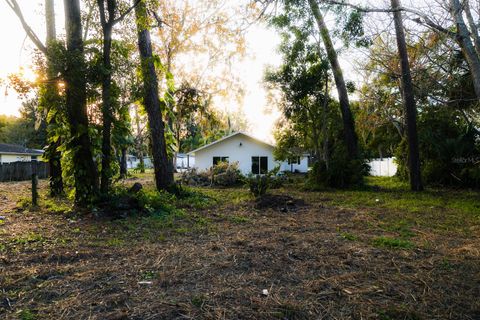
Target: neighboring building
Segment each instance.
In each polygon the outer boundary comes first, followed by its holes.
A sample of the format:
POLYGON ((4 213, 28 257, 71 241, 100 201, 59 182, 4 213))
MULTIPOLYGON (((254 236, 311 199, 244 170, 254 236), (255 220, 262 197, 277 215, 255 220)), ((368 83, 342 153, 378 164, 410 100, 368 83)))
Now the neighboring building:
POLYGON ((307 172, 308 168, 308 157, 304 156, 297 159, 290 163, 286 162, 276 161, 273 155, 274 146, 241 132, 237 132, 221 139, 192 151, 186 155, 195 157, 195 163, 194 167, 201 171, 206 170, 221 161, 226 161, 231 163, 238 162, 240 171, 244 174, 264 174, 278 166, 280 166, 281 171, 307 172))
POLYGON ((391 157, 392 158, 389 158, 371 159, 368 163, 370 167, 370 174, 373 176, 385 176, 390 177, 395 175, 397 171, 397 165, 395 162, 395 158, 391 157))
POLYGON ((0 163, 23 162, 28 162, 35 159, 40 159, 45 151, 42 150, 32 149, 26 148, 20 145, 6 144, 0 143, 0 163))
POLYGON ((195 157, 192 156, 188 154, 182 153, 178 153, 176 156, 176 166, 177 170, 188 169, 188 168, 195 167, 195 157))
MULTIPOLYGON (((140 162, 140 159, 133 155, 127 155, 127 168, 130 169, 136 169, 138 166, 140 162)), ((151 157, 144 157, 144 165, 146 169, 153 168, 153 164, 151 159, 149 158, 151 157)))

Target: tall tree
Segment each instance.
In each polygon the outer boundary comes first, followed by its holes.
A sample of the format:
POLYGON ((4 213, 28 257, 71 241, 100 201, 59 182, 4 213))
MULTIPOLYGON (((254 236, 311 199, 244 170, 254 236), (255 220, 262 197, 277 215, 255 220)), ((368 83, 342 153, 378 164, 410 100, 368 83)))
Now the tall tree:
POLYGON ((65 75, 66 91, 66 106, 71 138, 69 144, 72 151, 73 168, 75 181, 75 203, 82 205, 86 204, 92 200, 98 192, 98 179, 96 166, 93 159, 89 134, 89 126, 86 103, 86 82, 84 48, 82 34, 81 12, 79 0, 64 0, 67 54, 65 75))
MULTIPOLYGON (((112 101, 112 63, 111 59, 113 27, 125 17, 134 7, 131 7, 121 14, 116 14, 119 8, 117 0, 97 0, 99 11, 103 37, 102 64, 102 115, 103 119, 102 128, 102 157, 101 176, 100 191, 107 194, 111 181, 111 172, 112 151, 111 134, 113 118, 112 101)), ((133 6, 137 5, 139 0, 135 0, 133 6)))
POLYGON ((422 180, 421 179, 420 160, 417 129, 416 122, 417 113, 414 95, 414 90, 410 70, 407 48, 406 44, 401 11, 395 9, 400 7, 400 3, 399 0, 391 0, 391 4, 393 11, 396 37, 401 68, 401 79, 403 95, 403 99, 407 129, 408 149, 409 154, 408 159, 409 165, 410 185, 412 190, 417 191, 423 190, 422 180))
POLYGON ((138 38, 138 43, 141 61, 141 71, 143 79, 143 102, 147 113, 151 139, 152 145, 152 152, 155 176, 156 186, 158 190, 166 190, 174 183, 173 174, 167 152, 165 137, 165 126, 162 117, 162 111, 163 107, 160 102, 158 88, 158 79, 155 69, 149 26, 149 18, 147 12, 146 0, 141 0, 135 8, 138 38))
POLYGON ((338 60, 338 56, 334 46, 328 29, 316 0, 308 0, 312 14, 317 24, 327 55, 334 77, 336 87, 338 93, 344 129, 345 140, 349 157, 352 159, 358 158, 358 139, 355 130, 354 120, 351 112, 347 88, 343 75, 342 69, 338 60))
POLYGON ((56 26, 55 19, 54 0, 45 0, 46 36, 46 41, 44 45, 28 24, 24 17, 21 9, 16 0, 6 0, 6 2, 18 17, 27 35, 39 51, 43 53, 46 59, 46 71, 47 79, 43 85, 44 91, 41 98, 47 114, 48 128, 48 144, 45 155, 49 162, 50 172, 50 195, 57 196, 64 194, 61 163, 61 154, 59 150, 61 143, 61 139, 55 136, 52 128, 56 126, 59 117, 58 113, 60 108, 58 104, 60 100, 56 80, 57 74, 53 59, 53 47, 56 41, 56 26))
MULTIPOLYGON (((60 100, 58 91, 57 82, 53 80, 57 76, 57 72, 55 69, 53 60, 53 47, 56 41, 56 29, 54 5, 54 0, 45 0, 46 28, 47 32, 46 43, 47 54, 46 57, 47 61, 46 68, 47 77, 46 92, 46 100, 44 104, 48 104, 46 107, 46 112, 50 114, 47 118, 49 127, 55 126, 59 119, 60 106, 58 105, 60 100), (50 104, 58 104, 54 107, 50 104)), ((50 192, 53 197, 64 194, 63 185, 61 159, 61 154, 59 150, 61 143, 61 137, 55 138, 51 128, 49 131, 49 143, 46 152, 49 161, 50 173, 50 192)))

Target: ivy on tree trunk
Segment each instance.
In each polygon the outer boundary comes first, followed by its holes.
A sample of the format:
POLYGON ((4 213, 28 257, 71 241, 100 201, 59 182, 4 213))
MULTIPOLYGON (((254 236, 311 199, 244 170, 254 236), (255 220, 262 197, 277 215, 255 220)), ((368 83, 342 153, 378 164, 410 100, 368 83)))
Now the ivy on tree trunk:
POLYGON ((96 165, 94 163, 89 134, 89 126, 86 102, 86 82, 84 50, 83 46, 81 16, 80 4, 79 0, 64 0, 65 14, 65 21, 67 52, 67 58, 65 74, 66 90, 66 106, 71 138, 68 147, 72 152, 73 167, 75 182, 75 202, 80 205, 84 205, 92 201, 98 192, 98 182, 96 165))

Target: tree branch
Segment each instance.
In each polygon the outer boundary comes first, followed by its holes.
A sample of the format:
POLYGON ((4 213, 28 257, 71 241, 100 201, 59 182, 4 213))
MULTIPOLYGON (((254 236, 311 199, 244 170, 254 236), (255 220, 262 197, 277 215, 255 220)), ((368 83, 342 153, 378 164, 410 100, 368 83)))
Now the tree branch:
POLYGON ((47 53, 47 49, 46 47, 31 28, 26 22, 20 7, 19 6, 16 0, 5 0, 8 6, 12 9, 19 19, 25 32, 30 39, 40 51, 46 55, 47 53))
POLYGON ((412 20, 420 24, 423 24, 429 27, 447 35, 453 38, 457 37, 457 34, 443 27, 436 23, 426 14, 422 12, 415 9, 406 7, 400 6, 396 8, 388 8, 384 9, 378 8, 370 8, 352 4, 349 3, 344 0, 319 0, 323 3, 336 5, 347 6, 356 10, 360 12, 367 13, 392 13, 402 11, 414 14, 418 16, 418 18, 412 20))
POLYGON ((136 0, 133 5, 124 12, 120 14, 120 16, 116 19, 114 19, 112 24, 114 25, 121 21, 139 4, 141 0, 136 0))

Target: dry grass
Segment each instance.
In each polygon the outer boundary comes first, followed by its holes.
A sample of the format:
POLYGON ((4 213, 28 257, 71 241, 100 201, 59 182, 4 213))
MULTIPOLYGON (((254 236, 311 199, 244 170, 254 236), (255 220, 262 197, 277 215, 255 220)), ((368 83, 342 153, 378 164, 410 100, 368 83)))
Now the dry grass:
POLYGON ((480 222, 476 217, 468 221, 469 233, 430 228, 421 224, 405 228, 399 222, 412 214, 402 209, 366 206, 347 208, 338 204, 344 193, 303 193, 290 186, 273 192, 278 196, 290 195, 300 204, 294 210, 268 209, 255 209, 255 203, 243 189, 203 190, 219 199, 214 206, 201 209, 188 209, 185 215, 176 217, 168 222, 152 218, 139 217, 113 221, 71 214, 51 213, 52 209, 16 210, 17 199, 28 194, 28 183, 0 184, 0 206, 7 219, 0 227, 0 318, 11 319, 344 319, 480 319, 480 222), (393 245, 397 240, 408 241, 412 246, 393 245), (268 296, 261 292, 268 289, 268 296))

